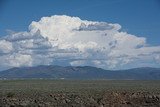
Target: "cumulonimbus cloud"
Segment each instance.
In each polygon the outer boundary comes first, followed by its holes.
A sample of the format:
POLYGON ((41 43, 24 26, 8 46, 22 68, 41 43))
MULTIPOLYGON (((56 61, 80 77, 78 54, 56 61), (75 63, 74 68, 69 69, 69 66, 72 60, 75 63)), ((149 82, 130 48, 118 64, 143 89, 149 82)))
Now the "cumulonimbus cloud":
POLYGON ((55 65, 64 65, 81 66, 86 65, 99 67, 107 69, 115 69, 135 67, 148 66, 155 67, 160 65, 160 46, 151 46, 146 43, 146 38, 142 37, 138 37, 134 35, 121 31, 121 27, 119 24, 115 24, 104 22, 99 22, 83 20, 77 17, 72 17, 64 15, 53 15, 55 16, 41 18, 41 20, 37 22, 33 21, 29 26, 29 31, 17 32, 12 33, 0 38, 0 67, 3 68, 18 67, 25 66, 48 65, 50 64, 55 65))

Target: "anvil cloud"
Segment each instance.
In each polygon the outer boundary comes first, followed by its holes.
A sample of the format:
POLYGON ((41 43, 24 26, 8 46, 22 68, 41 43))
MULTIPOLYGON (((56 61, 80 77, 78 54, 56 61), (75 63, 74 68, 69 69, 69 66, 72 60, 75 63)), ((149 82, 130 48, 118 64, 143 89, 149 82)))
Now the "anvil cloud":
POLYGON ((94 66, 106 69, 116 69, 136 67, 142 67, 146 66, 155 67, 160 66, 160 46, 152 46, 146 43, 146 38, 130 34, 126 32, 121 31, 121 25, 104 22, 100 22, 83 20, 77 17, 72 17, 64 15, 56 15, 49 17, 43 17, 39 22, 33 21, 29 26, 29 31, 18 32, 9 34, 1 38, 0 39, 0 67, 6 69, 6 68, 27 66, 46 65, 60 65, 64 66, 68 65, 77 66, 83 66, 87 65, 90 66, 94 66))

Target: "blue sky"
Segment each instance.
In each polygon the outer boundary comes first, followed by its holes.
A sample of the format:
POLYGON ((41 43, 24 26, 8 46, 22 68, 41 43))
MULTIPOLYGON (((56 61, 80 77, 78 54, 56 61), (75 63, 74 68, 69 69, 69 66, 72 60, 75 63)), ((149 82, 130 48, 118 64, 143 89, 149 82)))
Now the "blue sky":
POLYGON ((77 16, 81 18, 81 19, 97 21, 102 21, 114 23, 118 23, 122 26, 122 30, 126 31, 129 33, 134 34, 138 36, 142 36, 147 38, 148 43, 152 45, 159 45, 160 43, 160 1, 158 0, 1 0, 0 5, 0 36, 2 36, 6 35, 6 31, 7 29, 17 31, 21 31, 28 30, 28 26, 32 21, 36 21, 40 20, 41 17, 46 16, 57 15, 55 14, 61 15, 63 14, 71 16, 77 16))

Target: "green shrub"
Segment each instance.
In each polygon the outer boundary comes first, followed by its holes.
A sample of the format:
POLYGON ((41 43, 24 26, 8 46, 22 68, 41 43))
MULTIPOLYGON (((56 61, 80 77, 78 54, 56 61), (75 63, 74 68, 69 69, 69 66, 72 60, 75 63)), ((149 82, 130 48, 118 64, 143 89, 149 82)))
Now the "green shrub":
POLYGON ((7 95, 7 97, 14 97, 15 93, 11 92, 8 92, 7 95))

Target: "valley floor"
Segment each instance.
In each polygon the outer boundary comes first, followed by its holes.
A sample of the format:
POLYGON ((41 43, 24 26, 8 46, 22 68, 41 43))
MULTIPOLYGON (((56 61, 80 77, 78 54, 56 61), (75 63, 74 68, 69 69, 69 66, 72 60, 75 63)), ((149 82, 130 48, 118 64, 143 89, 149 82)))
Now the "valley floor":
POLYGON ((0 107, 160 107, 160 81, 152 81, 118 80, 50 80, 46 80, 34 79, 32 80, 0 80, 0 107))

